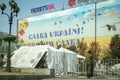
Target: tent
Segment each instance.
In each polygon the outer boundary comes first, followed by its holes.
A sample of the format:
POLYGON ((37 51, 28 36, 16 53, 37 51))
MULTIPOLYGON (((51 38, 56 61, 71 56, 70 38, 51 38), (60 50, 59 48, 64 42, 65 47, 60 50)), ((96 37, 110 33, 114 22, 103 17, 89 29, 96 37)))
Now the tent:
POLYGON ((45 53, 47 57, 46 60, 47 64, 49 69, 55 69, 55 73, 58 74, 62 74, 68 72, 73 72, 75 73, 77 69, 76 70, 77 66, 77 54, 73 52, 63 48, 59 49, 56 49, 50 46, 46 45, 42 45, 38 46, 23 46, 21 47, 17 50, 13 52, 14 54, 11 58, 11 67, 20 68, 35 68, 39 62, 42 58, 45 53))
POLYGON ((77 54, 77 58, 80 59, 85 59, 87 58, 81 55, 77 54))
POLYGON ((77 64, 76 60, 77 62, 77 54, 75 52, 68 50, 64 48, 60 48, 60 50, 63 52, 64 56, 65 61, 64 59, 65 63, 64 61, 65 68, 63 68, 67 71, 65 72, 72 72, 76 73, 76 68, 77 64), (72 66, 72 67, 71 68, 71 66, 72 66))

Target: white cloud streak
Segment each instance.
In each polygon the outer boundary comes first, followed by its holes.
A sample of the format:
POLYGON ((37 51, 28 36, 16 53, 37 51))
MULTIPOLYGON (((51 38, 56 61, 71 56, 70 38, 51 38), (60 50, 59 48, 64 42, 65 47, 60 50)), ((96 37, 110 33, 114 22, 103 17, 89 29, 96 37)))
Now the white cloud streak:
POLYGON ((101 8, 108 5, 115 3, 116 0, 109 0, 105 1, 97 3, 97 8, 101 8))
POLYGON ((117 14, 119 14, 120 12, 120 10, 116 8, 111 8, 113 9, 108 9, 103 12, 102 15, 104 16, 108 16, 106 17, 111 16, 117 14))

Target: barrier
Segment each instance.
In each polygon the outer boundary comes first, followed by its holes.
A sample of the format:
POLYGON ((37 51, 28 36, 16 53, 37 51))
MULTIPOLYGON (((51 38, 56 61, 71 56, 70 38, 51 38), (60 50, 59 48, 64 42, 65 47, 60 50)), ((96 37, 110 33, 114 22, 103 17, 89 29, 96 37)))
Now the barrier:
MULTIPOLYGON (((94 65, 94 69, 93 76, 91 77, 96 78, 100 78, 101 80, 101 78, 105 79, 103 78, 107 79, 105 78, 110 79, 120 79, 120 59, 108 59, 104 60, 96 61, 96 63, 94 65)), ((62 76, 75 76, 81 78, 88 76, 87 75, 86 71, 87 73, 87 67, 86 69, 87 65, 87 62, 83 61, 79 61, 77 65, 77 70, 76 71, 78 72, 74 73, 68 73, 70 74, 67 73, 63 75, 59 75, 62 76)))

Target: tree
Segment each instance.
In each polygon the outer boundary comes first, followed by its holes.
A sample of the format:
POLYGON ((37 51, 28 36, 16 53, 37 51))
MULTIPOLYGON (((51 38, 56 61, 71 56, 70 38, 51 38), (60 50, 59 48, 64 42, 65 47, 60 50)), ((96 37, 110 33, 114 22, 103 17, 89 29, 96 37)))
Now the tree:
POLYGON ((59 49, 63 46, 61 44, 57 46, 57 49, 59 49))
POLYGON ((79 45, 77 47, 79 54, 83 55, 84 56, 87 49, 87 44, 85 42, 81 41, 79 45))
POLYGON ((101 49, 100 50, 100 46, 98 42, 94 42, 94 41, 90 43, 89 51, 90 50, 92 52, 92 56, 96 58, 100 57, 99 56, 99 53, 101 49))
POLYGON ((111 40, 110 45, 109 47, 111 51, 110 50, 110 54, 111 58, 115 58, 120 59, 120 35, 116 34, 118 35, 114 35, 111 40))
POLYGON ((77 53, 76 45, 75 47, 74 45, 67 48, 67 49, 77 53))

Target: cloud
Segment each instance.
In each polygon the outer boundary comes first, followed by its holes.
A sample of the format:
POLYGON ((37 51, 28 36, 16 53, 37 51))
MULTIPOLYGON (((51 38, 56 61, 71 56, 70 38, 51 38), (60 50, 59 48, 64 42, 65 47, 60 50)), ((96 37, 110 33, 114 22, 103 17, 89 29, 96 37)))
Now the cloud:
POLYGON ((91 12, 87 12, 83 17, 87 19, 88 18, 89 18, 93 15, 95 15, 93 14, 95 13, 93 9, 91 12))
MULTIPOLYGON (((106 9, 102 14, 103 16, 107 16, 107 17, 112 15, 119 14, 120 12, 120 10, 116 8, 111 8, 113 9, 106 9)), ((88 12, 83 16, 85 19, 89 18, 95 14, 94 10, 90 11, 92 12, 88 12)))
POLYGON ((59 17, 59 16, 68 15, 72 14, 72 12, 78 10, 79 8, 78 6, 77 8, 73 8, 61 11, 54 12, 50 14, 42 15, 46 18, 59 17))
POLYGON ((79 9, 81 8, 79 7, 75 8, 67 9, 66 10, 53 12, 52 13, 48 13, 41 15, 38 16, 40 17, 36 16, 30 17, 28 18, 30 22, 31 21, 38 20, 47 19, 55 17, 63 16, 67 15, 67 16, 73 13, 73 12, 78 10, 79 9))
MULTIPOLYGON (((97 8, 101 8, 114 3, 117 1, 115 0, 109 0, 105 1, 97 3, 97 8)), ((94 9, 96 8, 92 6, 91 9, 93 10, 91 12, 87 12, 83 17, 87 19, 88 18, 89 18, 95 14, 94 9)), ((117 13, 118 13, 117 9, 113 9, 109 10, 106 10, 104 13, 105 16, 110 15, 117 13), (115 12, 112 12, 113 11, 115 12)))
POLYGON ((108 5, 115 3, 116 0, 109 0, 101 2, 100 1, 97 5, 97 8, 101 8, 108 5))
POLYGON ((113 9, 108 9, 103 12, 102 15, 105 16, 109 16, 113 15, 118 14, 120 13, 120 10, 116 8, 111 8, 113 9))

